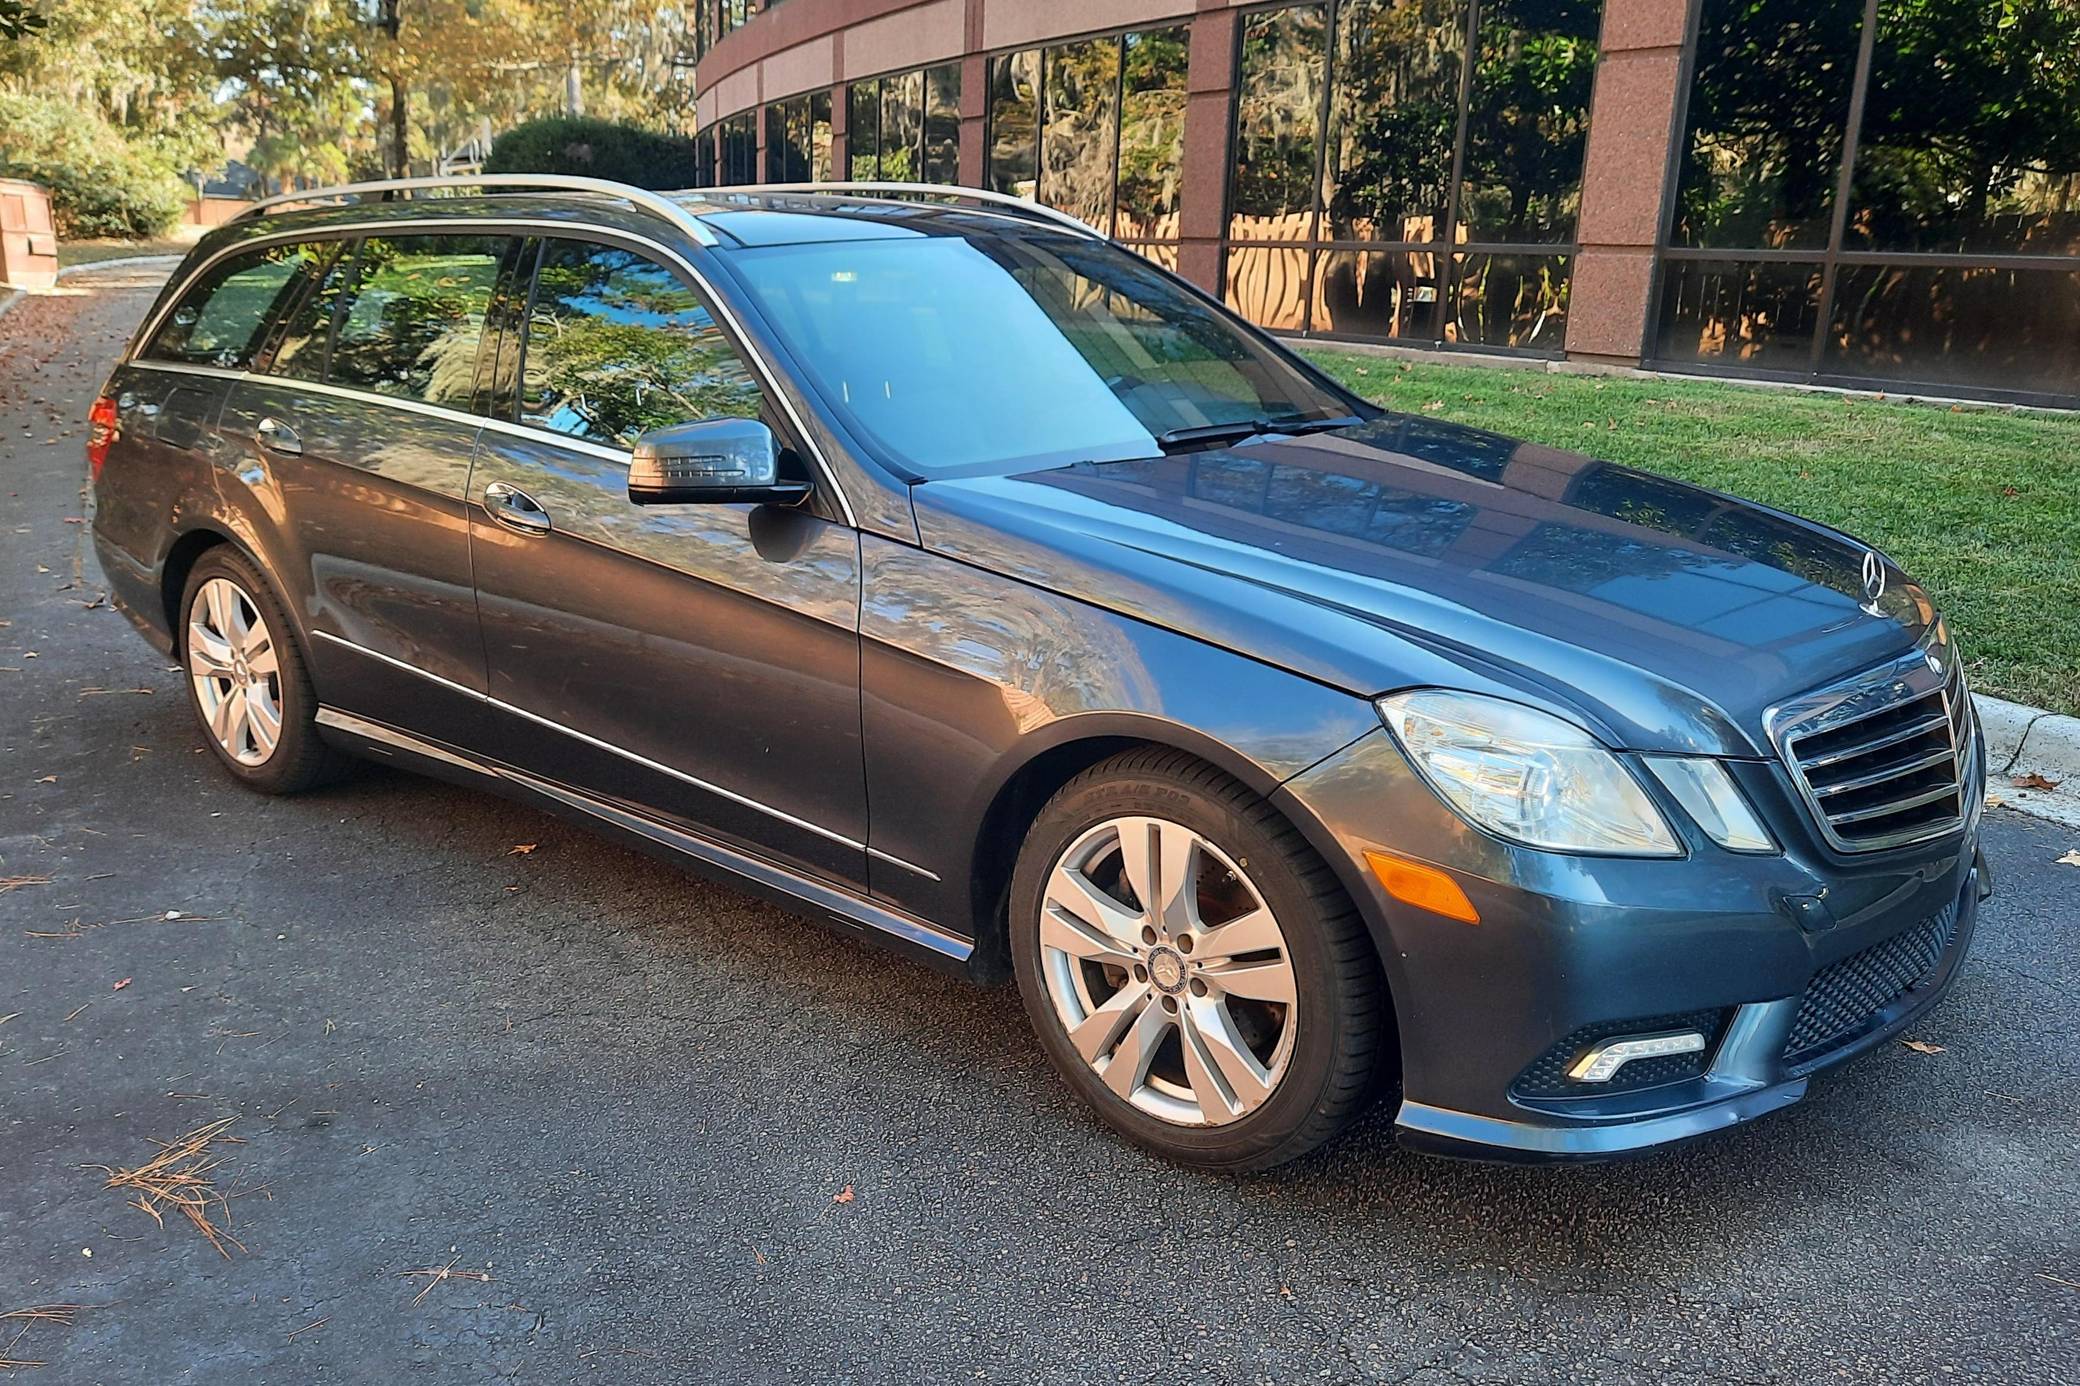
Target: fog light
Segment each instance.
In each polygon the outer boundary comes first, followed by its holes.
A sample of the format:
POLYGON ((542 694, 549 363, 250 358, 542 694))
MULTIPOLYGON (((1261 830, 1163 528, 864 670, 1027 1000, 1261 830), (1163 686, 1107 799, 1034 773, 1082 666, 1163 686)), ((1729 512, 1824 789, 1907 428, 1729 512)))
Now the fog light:
POLYGON ((1705 1036, 1699 1031, 1689 1030, 1611 1039, 1598 1043, 1585 1052, 1567 1072, 1573 1081, 1587 1083, 1606 1083, 1632 1060, 1700 1052, 1707 1046, 1705 1036))

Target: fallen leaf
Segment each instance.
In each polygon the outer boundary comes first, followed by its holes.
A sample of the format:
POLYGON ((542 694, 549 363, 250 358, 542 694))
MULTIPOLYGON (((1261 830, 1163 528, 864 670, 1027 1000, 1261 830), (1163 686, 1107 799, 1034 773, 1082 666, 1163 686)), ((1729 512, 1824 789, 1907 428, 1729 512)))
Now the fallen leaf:
POLYGON ((840 1191, 834 1195, 832 1201, 837 1204, 848 1204, 855 1201, 854 1185, 848 1184, 840 1191))
POLYGON ((535 852, 539 844, 532 843, 517 844, 509 849, 508 855, 527 855, 535 852))
POLYGON ((112 990, 117 991, 124 989, 130 985, 133 979, 128 976, 114 983, 112 990))
POLYGON ((42 784, 50 784, 58 782, 58 777, 54 775, 47 775, 35 781, 35 783, 42 784))
POLYGON ((1912 1051, 1920 1054, 1931 1055, 1940 1054, 1946 1052, 1944 1047, 1923 1041, 1910 1039, 1901 1040, 1902 1045, 1912 1051))
POLYGON ((2004 806, 2005 800, 1997 795, 1989 793, 1986 797, 1984 805, 1988 808, 1998 808, 2004 806))
POLYGON ((2011 783, 2015 788, 2044 791, 2054 791, 2061 782, 2050 779, 2038 772, 2031 773, 2011 777, 2011 783))
POLYGON ((2080 850, 2070 850, 2055 860, 2055 864, 2061 864, 2071 866, 2080 867, 2080 850))

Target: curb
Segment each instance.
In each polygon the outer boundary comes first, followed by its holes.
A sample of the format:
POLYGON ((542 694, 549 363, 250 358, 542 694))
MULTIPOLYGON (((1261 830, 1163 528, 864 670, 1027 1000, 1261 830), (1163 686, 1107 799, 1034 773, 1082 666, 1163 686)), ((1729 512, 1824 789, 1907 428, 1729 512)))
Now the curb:
POLYGON ((1972 695, 1985 737, 1988 761, 1988 801, 2080 829, 2080 717, 2067 716, 1981 694, 1972 695), (2054 790, 2023 789, 2013 785, 2014 778, 2035 774, 2058 784, 2054 790))
POLYGON ((149 255, 122 257, 81 263, 60 268, 55 275, 60 280, 74 275, 113 268, 133 267, 164 264, 170 268, 179 264, 185 255, 149 255))

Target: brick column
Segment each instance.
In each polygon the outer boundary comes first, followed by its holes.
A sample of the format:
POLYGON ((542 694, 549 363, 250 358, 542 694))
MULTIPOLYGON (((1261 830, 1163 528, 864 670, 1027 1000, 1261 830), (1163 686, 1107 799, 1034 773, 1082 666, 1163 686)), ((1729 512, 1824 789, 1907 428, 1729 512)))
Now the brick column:
POLYGON ((1218 0, 1200 0, 1200 13, 1192 20, 1182 155, 1179 274, 1215 295, 1221 293, 1221 239, 1225 230, 1225 198, 1229 180, 1228 132, 1235 64, 1236 16, 1218 0))
POLYGON ((1689 0, 1607 0, 1589 129, 1581 204, 1580 253, 1573 270, 1566 346, 1569 359, 1637 366, 1646 348, 1649 305, 1673 161, 1684 47, 1689 31, 1689 0))

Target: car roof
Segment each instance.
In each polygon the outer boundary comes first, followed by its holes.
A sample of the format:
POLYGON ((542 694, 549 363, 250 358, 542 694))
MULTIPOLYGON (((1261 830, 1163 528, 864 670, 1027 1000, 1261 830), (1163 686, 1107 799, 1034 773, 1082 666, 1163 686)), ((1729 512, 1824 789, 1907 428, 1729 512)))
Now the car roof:
MULTIPOLYGON (((797 244, 938 235, 976 239, 1007 236, 1073 237, 1079 234, 1042 211, 859 194, 714 188, 667 193, 661 196, 710 233, 715 250, 797 244)), ((569 222, 573 227, 614 230, 679 243, 693 239, 687 225, 644 201, 616 196, 611 191, 519 190, 464 195, 297 206, 290 204, 233 220, 207 238, 211 247, 290 232, 360 229, 438 221, 513 220, 569 222)))

